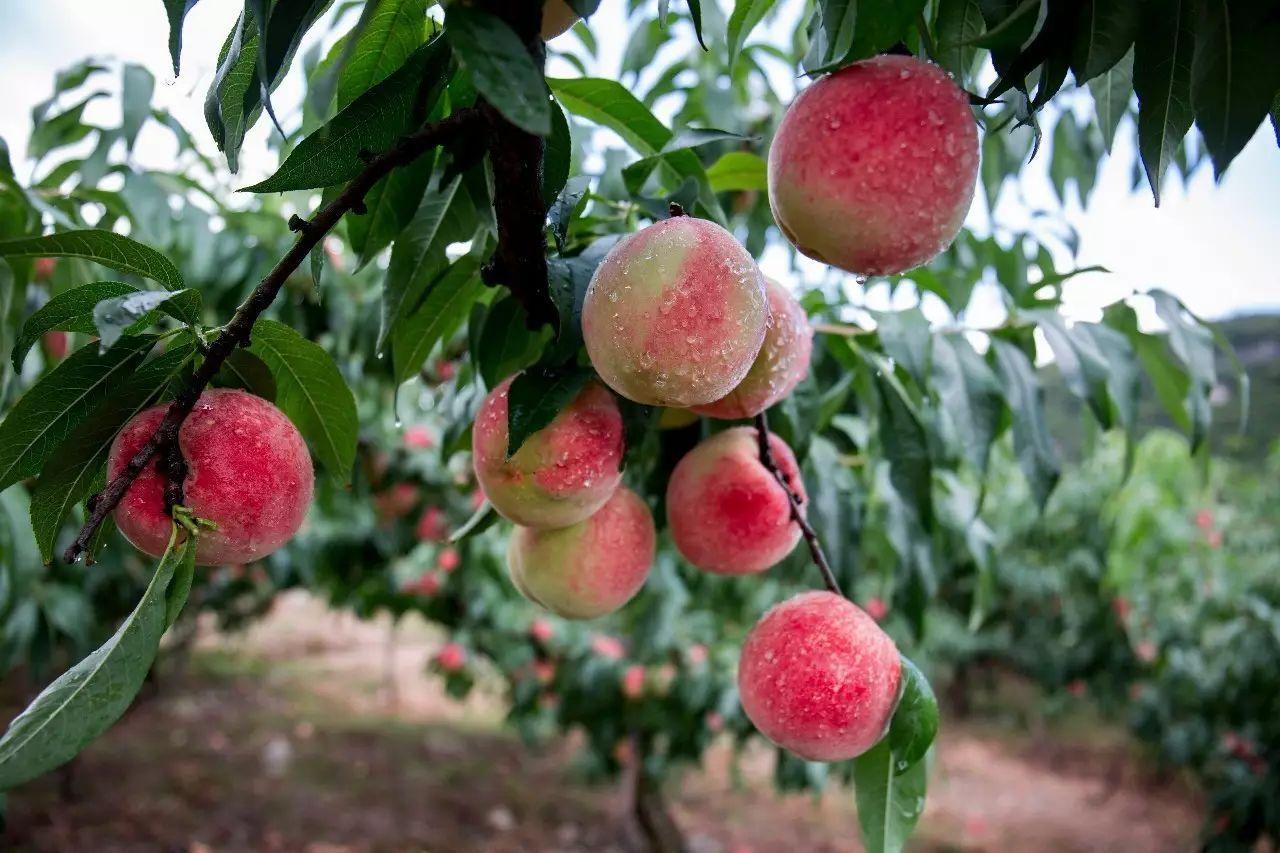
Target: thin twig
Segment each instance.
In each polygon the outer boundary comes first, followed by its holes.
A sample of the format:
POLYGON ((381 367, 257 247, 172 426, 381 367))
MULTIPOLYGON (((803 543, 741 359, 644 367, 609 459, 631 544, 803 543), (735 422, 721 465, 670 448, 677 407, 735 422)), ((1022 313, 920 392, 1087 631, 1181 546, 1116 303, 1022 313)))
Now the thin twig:
MULTIPOLYGON (((289 223, 299 234, 297 241, 240 306, 231 320, 211 343, 203 360, 177 395, 154 433, 129 461, 125 468, 88 502, 89 515, 73 542, 64 553, 64 559, 71 563, 88 550, 91 538, 122 498, 129 487, 162 448, 170 448, 167 469, 176 470, 173 455, 179 456, 177 440, 179 429, 205 389, 237 346, 248 346, 252 329, 259 316, 270 306, 288 278, 346 213, 362 206, 365 195, 376 182, 396 168, 406 165, 459 133, 483 120, 478 110, 464 109, 403 138, 389 150, 369 160, 363 171, 352 180, 340 194, 308 221, 297 218, 289 223)), ((165 491, 173 497, 172 488, 165 491)))
POLYGON ((793 519, 799 527, 809 548, 812 559, 822 575, 825 587, 831 592, 843 596, 841 589, 827 560, 818 536, 806 519, 802 509, 802 500, 774 459, 769 441, 770 435, 765 412, 761 412, 755 418, 761 463, 771 472, 786 494, 793 519))

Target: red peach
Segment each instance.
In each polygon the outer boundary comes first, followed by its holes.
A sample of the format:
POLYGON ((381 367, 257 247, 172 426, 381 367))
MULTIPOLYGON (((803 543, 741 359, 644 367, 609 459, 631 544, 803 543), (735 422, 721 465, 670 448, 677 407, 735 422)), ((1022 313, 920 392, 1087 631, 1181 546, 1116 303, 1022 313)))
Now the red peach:
POLYGON ((778 282, 766 277, 766 290, 770 312, 765 338, 760 350, 746 376, 728 395, 710 404, 690 407, 697 414, 728 420, 751 418, 785 398, 808 373, 812 346, 812 330, 806 314, 796 299, 778 282))
POLYGON ((644 404, 679 407, 710 403, 727 395, 746 375, 760 349, 768 317, 763 278, 753 259, 731 234, 713 222, 680 215, 649 226, 620 240, 608 253, 593 276, 585 296, 582 314, 582 331, 591 362, 604 381, 620 395, 644 404))
POLYGON ((459 643, 451 642, 441 648, 436 656, 436 661, 441 670, 447 673, 459 672, 465 667, 467 660, 467 652, 459 643))
POLYGON ((473 435, 473 462, 476 476, 488 499, 500 514, 520 525, 539 528, 562 528, 582 522, 603 506, 618 487, 623 449, 623 426, 620 411, 612 395, 601 384, 591 381, 549 425, 530 436, 513 456, 508 459, 508 394, 513 376, 496 387, 485 399, 476 418, 473 435))
MULTIPOLYGON (((717 574, 746 574, 764 571, 781 560, 794 548, 802 533, 793 520, 786 492, 760 460, 756 428, 743 426, 723 431, 701 442, 677 464, 669 479, 666 500, 668 522, 676 548, 694 566, 717 574)), ((807 497, 792 450, 777 435, 769 434, 773 459, 800 499, 802 510, 807 497)))
POLYGON ((544 660, 538 660, 533 662, 533 671, 535 678, 540 684, 547 685, 551 684, 554 680, 556 673, 556 667, 553 662, 544 660))
POLYGON ((509 540, 508 565, 513 583, 525 597, 561 616, 573 619, 592 619, 614 611, 631 599, 644 584, 654 557, 655 529, 649 507, 631 490, 621 486, 601 509, 586 520, 570 527, 551 530, 518 527, 509 540))
POLYGON ((796 97, 779 126, 767 157, 769 198, 777 225, 802 254, 860 275, 885 275, 906 271, 933 258, 955 239, 972 201, 980 161, 976 125, 965 94, 942 68, 912 56, 884 55, 857 62, 815 82, 796 97))
POLYGON ((1213 513, 1208 509, 1203 509, 1196 512, 1194 519, 1196 526, 1203 531, 1207 531, 1213 528, 1214 522, 1213 513))
POLYGON ((621 660, 625 653, 625 648, 622 642, 617 638, 609 635, 597 634, 592 637, 591 644, 592 650, 601 657, 611 660, 621 660))
POLYGON ((887 604, 882 598, 876 597, 872 597, 867 602, 864 608, 865 612, 872 618, 878 622, 882 621, 887 615, 889 609, 887 604))
POLYGON ((409 449, 429 449, 434 446, 434 439, 429 429, 424 426, 416 425, 408 428, 404 433, 402 439, 405 447, 409 449))
MULTIPOLYGON (((200 532, 196 561, 203 566, 256 561, 279 548, 299 531, 311 502, 314 482, 313 466, 304 440, 289 419, 270 402, 240 390, 214 388, 203 393, 179 431, 179 443, 189 471, 184 483, 184 503, 196 516, 216 523, 217 529, 200 532)), ((153 461, 130 487, 115 511, 115 519, 124 537, 141 550, 154 556, 162 554, 170 537, 171 520, 164 503, 164 478, 153 461)), ((162 404, 142 412, 127 423, 113 442, 108 459, 108 477, 115 477, 155 431, 169 407, 162 404)))
POLYGON ((701 666, 707 662, 709 655, 707 647, 702 644, 695 644, 689 648, 687 653, 688 661, 691 666, 701 666))
POLYGON ((457 372, 457 366, 454 361, 445 360, 438 363, 436 367, 436 373, 441 382, 448 381, 454 378, 457 372))
POLYGON ((69 336, 66 331, 56 330, 45 333, 42 338, 45 352, 51 361, 59 361, 65 357, 69 348, 69 336))
POLYGON ((373 500, 376 513, 381 521, 391 521, 402 517, 411 511, 418 500, 419 490, 417 486, 408 482, 398 482, 385 491, 375 493, 373 500))
POLYGON ((539 643, 546 644, 554 637, 554 628, 548 620, 541 618, 535 618, 532 622, 529 629, 530 636, 539 643))
POLYGON ((443 585, 443 580, 440 573, 436 571, 429 571, 420 577, 405 584, 404 591, 408 593, 431 597, 439 593, 443 585))
POLYGON ((705 719, 706 728, 713 733, 717 733, 723 730, 725 722, 723 716, 718 712, 712 711, 706 714, 705 719))
POLYGON ((57 259, 52 257, 41 257, 35 259, 32 269, 32 277, 35 282, 48 282, 52 277, 57 263, 57 259))
POLYGON ((885 733, 897 703, 902 664, 895 644, 866 613, 845 598, 826 591, 804 592, 770 609, 749 633, 742 650, 737 678, 743 710, 759 730, 773 742, 807 760, 834 761, 852 758, 871 748, 885 733))
POLYGON ((646 674, 645 668, 639 664, 627 667, 622 677, 621 690, 624 697, 632 700, 639 699, 644 693, 646 674))
POLYGON ((449 547, 442 550, 437 558, 437 566, 444 572, 449 573, 457 569, 460 564, 460 557, 456 549, 449 547))
POLYGON ((425 509, 416 526, 416 535, 419 541, 430 542, 444 542, 447 537, 447 520, 442 509, 436 506, 430 506, 425 509))

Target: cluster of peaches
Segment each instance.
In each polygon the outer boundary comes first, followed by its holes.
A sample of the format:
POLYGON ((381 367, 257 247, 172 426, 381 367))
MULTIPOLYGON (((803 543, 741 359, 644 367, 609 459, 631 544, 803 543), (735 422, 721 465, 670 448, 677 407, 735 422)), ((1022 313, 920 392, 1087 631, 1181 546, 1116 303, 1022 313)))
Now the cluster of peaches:
MULTIPOLYGON (((591 363, 602 382, 592 381, 548 424, 508 456, 508 378, 486 397, 473 428, 473 460, 478 481, 495 509, 517 525, 507 551, 511 579, 526 598, 568 619, 592 619, 621 608, 643 585, 655 553, 655 526, 646 502, 621 484, 625 431, 614 393, 637 402, 730 421, 752 418, 788 395, 808 372, 812 336, 804 311, 784 287, 763 277, 755 262, 729 232, 706 220, 678 215, 629 235, 614 246, 596 271, 585 296, 581 329, 591 363)), ((965 95, 941 68, 911 57, 883 56, 856 63, 809 86, 790 107, 772 143, 768 163, 769 198, 780 230, 804 255, 860 275, 893 274, 917 266, 940 252, 955 237, 971 202, 978 165, 977 135, 965 95)), ((832 592, 808 592, 777 605, 756 624, 742 650, 738 682, 745 712, 766 736, 807 759, 838 760, 861 754, 882 736, 896 703, 902 675, 896 645, 862 609, 832 592)), ((206 391, 179 433, 188 469, 184 499, 193 513, 218 525, 199 537, 198 562, 213 565, 250 562, 278 548, 298 531, 311 499, 314 472, 298 430, 271 403, 238 390, 206 391)), ((707 572, 737 576, 764 571, 790 553, 802 534, 792 512, 804 513, 806 495, 796 460, 788 445, 770 434, 768 449, 786 487, 761 460, 759 437, 753 426, 735 426, 708 437, 676 464, 666 489, 667 520, 675 546, 688 562, 707 572)), ((171 531, 161 476, 152 465, 136 480, 114 515, 129 541, 150 554, 162 553, 171 531)), ((120 472, 164 416, 164 405, 139 414, 119 435, 109 457, 109 475, 120 472)))

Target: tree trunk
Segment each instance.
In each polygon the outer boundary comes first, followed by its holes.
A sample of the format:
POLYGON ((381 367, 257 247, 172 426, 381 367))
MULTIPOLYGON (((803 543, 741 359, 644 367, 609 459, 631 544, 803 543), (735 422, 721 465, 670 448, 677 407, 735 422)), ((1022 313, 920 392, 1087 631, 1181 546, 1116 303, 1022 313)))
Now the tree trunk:
POLYGON ((636 769, 632 795, 633 816, 650 853, 685 853, 686 849, 683 834, 667 809, 659 783, 644 771, 642 757, 638 754, 635 758, 636 769))

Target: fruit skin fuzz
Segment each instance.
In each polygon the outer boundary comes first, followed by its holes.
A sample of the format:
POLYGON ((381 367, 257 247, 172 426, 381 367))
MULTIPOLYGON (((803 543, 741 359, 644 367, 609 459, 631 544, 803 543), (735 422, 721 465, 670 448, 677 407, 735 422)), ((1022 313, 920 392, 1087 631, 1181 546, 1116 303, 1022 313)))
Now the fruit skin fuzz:
MULTIPOLYGON (((729 429, 705 439, 681 459, 669 478, 666 502, 668 522, 674 544, 685 559, 702 570, 725 575, 751 574, 766 570, 789 554, 801 537, 801 528, 793 521, 787 493, 760 460, 757 429, 745 426, 729 429)), ((769 437, 773 458, 804 507, 808 499, 794 454, 782 439, 771 433, 769 437)))
POLYGON ((801 305, 782 285, 766 276, 766 287, 769 309, 769 319, 764 342, 746 377, 725 397, 710 404, 692 407, 692 411, 701 415, 729 420, 752 418, 789 395, 808 373, 811 357, 813 330, 801 305))
MULTIPOLYGON (((276 551, 299 531, 313 496, 314 472, 307 446, 293 423, 269 401, 237 389, 205 390, 179 430, 179 444, 189 472, 184 482, 184 503, 196 517, 212 521, 218 528, 200 531, 195 561, 201 565, 245 564, 276 551)), ((133 482, 113 513, 120 531, 135 547, 155 557, 163 553, 170 537, 171 520, 164 501, 165 479, 154 460, 133 482)), ((116 477, 158 427, 169 407, 165 404, 148 409, 134 417, 117 436, 108 454, 108 479, 116 477)))
POLYGON ((583 338, 593 366, 607 385, 623 396, 641 404, 680 407, 710 403, 727 395, 746 376, 764 340, 768 316, 764 280, 754 260, 729 232, 712 222, 684 215, 655 223, 622 239, 610 250, 594 274, 585 295, 582 313, 583 338))
POLYGON ((622 417, 614 397, 599 382, 588 383, 573 401, 544 428, 530 435, 517 452, 508 459, 508 394, 514 375, 501 383, 484 399, 473 426, 473 467, 486 497, 500 514, 520 525, 542 528, 560 528, 579 523, 593 514, 612 496, 620 481, 624 441, 622 417))
POLYGON ((743 709, 756 727, 771 741, 807 760, 838 761, 856 757, 871 748, 886 732, 897 703, 901 679, 901 660, 894 642, 865 612, 843 597, 823 591, 802 593, 770 609, 749 633, 740 656, 738 683, 743 709))
POLYGON ((957 235, 973 199, 979 167, 978 134, 967 96, 941 67, 909 56, 885 55, 857 62, 815 82, 796 97, 780 124, 767 157, 769 199, 776 223, 797 249, 809 257, 859 275, 885 275, 903 272, 927 262, 948 246, 957 235))
POLYGON ((508 548, 508 567, 513 583, 526 598, 565 618, 576 619, 593 619, 610 613, 627 603, 644 584, 654 559, 656 540, 655 526, 648 506, 630 489, 620 487, 603 507, 585 521, 567 528, 546 531, 519 526, 511 536, 508 548))

